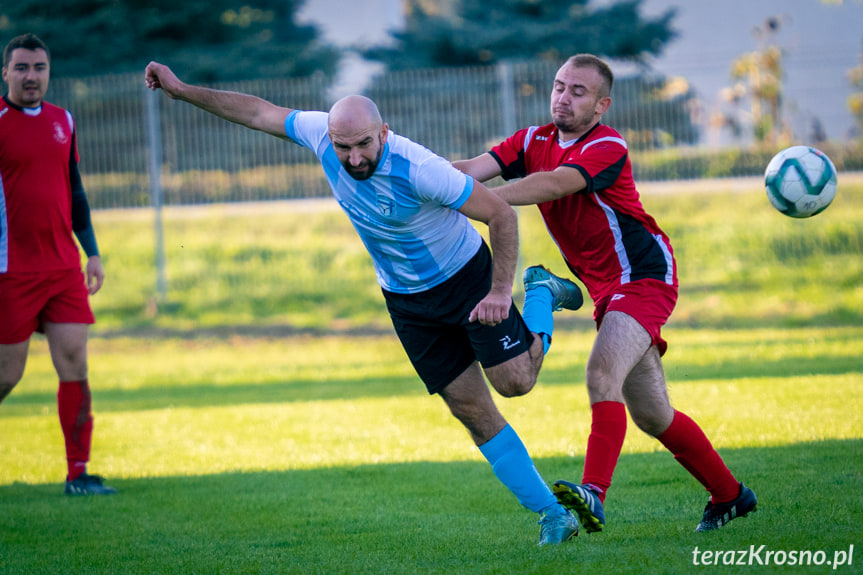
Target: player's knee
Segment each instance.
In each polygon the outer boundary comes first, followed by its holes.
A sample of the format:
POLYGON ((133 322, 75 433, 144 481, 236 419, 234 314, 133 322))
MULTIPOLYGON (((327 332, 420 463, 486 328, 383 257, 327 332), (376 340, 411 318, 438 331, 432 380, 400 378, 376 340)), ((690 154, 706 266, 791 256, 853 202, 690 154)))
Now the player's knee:
POLYGON ((612 375, 602 368, 588 366, 586 373, 586 385, 589 396, 593 402, 602 401, 623 401, 622 392, 622 382, 617 381, 612 375))
POLYGON ((516 397, 524 395, 532 390, 536 383, 536 377, 526 376, 516 376, 510 373, 509 377, 493 382, 493 386, 499 394, 505 397, 516 397))
POLYGON ((640 430, 652 437, 658 437, 669 427, 670 423, 664 413, 656 412, 639 411, 630 409, 629 412, 633 421, 640 430))
POLYGON ((8 381, 0 380, 0 402, 2 402, 11 392, 17 384, 19 380, 12 381, 8 381))
POLYGON ((0 390, 5 390, 7 394, 22 379, 24 371, 24 362, 10 361, 0 361, 0 390))

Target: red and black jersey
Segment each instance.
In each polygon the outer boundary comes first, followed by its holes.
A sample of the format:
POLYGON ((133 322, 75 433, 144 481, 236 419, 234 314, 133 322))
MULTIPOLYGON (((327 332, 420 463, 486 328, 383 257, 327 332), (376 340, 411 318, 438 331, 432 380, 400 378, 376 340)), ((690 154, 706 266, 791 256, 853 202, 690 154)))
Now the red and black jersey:
POLYGON ((622 285, 639 279, 652 278, 677 287, 676 265, 669 240, 650 215, 644 210, 634 183, 626 142, 617 131, 599 123, 577 140, 559 142, 557 129, 552 123, 541 127, 533 126, 519 131, 490 151, 501 167, 503 179, 524 177, 535 172, 552 171, 564 165, 580 171, 588 185, 582 192, 537 204, 548 229, 573 273, 583 282, 595 301, 622 285))
POLYGON ((16 106, 4 98, 0 100, 0 272, 39 272, 80 267, 80 256, 72 234, 72 196, 71 171, 77 176, 77 152, 74 123, 70 112, 46 102, 37 108, 27 109, 16 106))

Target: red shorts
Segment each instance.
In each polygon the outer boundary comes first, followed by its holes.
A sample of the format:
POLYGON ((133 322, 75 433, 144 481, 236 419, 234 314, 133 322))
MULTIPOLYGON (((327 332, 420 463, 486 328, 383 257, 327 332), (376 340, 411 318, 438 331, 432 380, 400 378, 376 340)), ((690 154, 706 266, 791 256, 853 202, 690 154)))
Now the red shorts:
POLYGON ((0 344, 11 344, 23 342, 30 338, 34 331, 43 331, 44 322, 94 324, 95 320, 89 304, 88 293, 82 271, 76 268, 72 269, 33 273, 0 273, 0 344))
POLYGON ((667 343, 661 336, 661 328, 667 321, 676 304, 678 293, 677 287, 654 279, 642 279, 619 286, 595 303, 594 317, 598 330, 606 313, 613 311, 623 312, 632 317, 647 330, 651 338, 652 344, 657 346, 660 355, 664 354, 667 348, 667 343))

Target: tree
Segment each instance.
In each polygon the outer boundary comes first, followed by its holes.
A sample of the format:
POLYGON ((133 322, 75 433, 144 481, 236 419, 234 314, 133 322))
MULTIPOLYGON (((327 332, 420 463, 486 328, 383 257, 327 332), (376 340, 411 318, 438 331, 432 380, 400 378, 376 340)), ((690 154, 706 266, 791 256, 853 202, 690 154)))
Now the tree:
POLYGON ((303 0, 65 0, 19 0, 4 3, 0 10, 0 40, 4 44, 15 35, 32 31, 48 44, 52 57, 52 76, 65 77, 141 71, 150 59, 160 59, 169 63, 186 79, 196 82, 209 82, 271 77, 304 77, 320 72, 328 76, 335 74, 339 54, 336 49, 319 44, 319 31, 313 26, 296 24, 296 14, 303 0))
POLYGON ((848 106, 854 117, 856 122, 857 137, 863 140, 863 51, 861 51, 860 62, 857 66, 847 71, 848 78, 851 84, 856 91, 848 97, 848 106))
POLYGON ((390 45, 361 48, 360 52, 365 58, 382 62, 392 70, 450 66, 471 66, 491 64, 502 60, 535 59, 559 60, 577 52, 588 52, 607 57, 643 62, 648 55, 659 55, 664 46, 677 35, 670 25, 676 11, 672 9, 653 19, 644 18, 640 13, 642 0, 628 0, 592 9, 588 8, 589 0, 467 0, 435 2, 428 0, 406 0, 406 25, 404 30, 390 32, 394 42, 390 45))
POLYGON ((755 28, 752 32, 761 45, 756 51, 744 54, 732 62, 730 77, 736 82, 734 86, 723 91, 723 98, 735 108, 735 113, 724 117, 724 123, 732 129, 736 136, 742 135, 742 120, 738 117, 742 111, 742 106, 747 100, 750 108, 746 113, 753 128, 753 134, 757 142, 775 145, 780 141, 789 140, 788 128, 782 123, 783 87, 784 68, 783 63, 783 51, 776 43, 776 35, 782 26, 782 19, 774 17, 766 19, 763 25, 755 28))
MULTIPOLYGON (((394 44, 360 50, 363 56, 386 64, 390 73, 374 79, 368 95, 385 103, 393 92, 400 101, 413 98, 402 87, 408 85, 423 98, 408 116, 434 118, 434 129, 446 124, 445 133, 462 133, 463 146, 456 150, 435 150, 460 157, 472 155, 485 148, 488 130, 500 136, 509 135, 501 122, 503 117, 515 113, 514 124, 523 125, 548 122, 549 93, 556 68, 570 55, 585 51, 609 58, 645 64, 648 57, 658 55, 675 34, 671 25, 675 13, 673 9, 652 20, 640 15, 641 0, 626 1, 591 9, 587 0, 406 0, 406 25, 403 31, 392 32, 394 44), (454 84, 439 81, 430 68, 461 67, 472 76, 469 82, 454 84), (503 81, 493 73, 484 76, 480 70, 504 63, 513 63, 510 80, 503 81), (500 108, 500 96, 510 94, 515 108, 510 111, 500 108), (476 102, 480 105, 469 108, 461 102, 476 102), (399 75, 420 70, 408 79, 399 75), (486 131, 475 128, 479 123, 486 131)), ((696 142, 699 134, 691 119, 696 97, 688 85, 670 92, 671 82, 660 76, 642 71, 641 75, 615 79, 614 102, 607 121, 633 140, 632 147, 647 148, 696 142)), ((411 135, 432 146, 435 132, 404 117, 403 124, 410 125, 411 135)), ((402 103, 395 110, 410 109, 402 103)))

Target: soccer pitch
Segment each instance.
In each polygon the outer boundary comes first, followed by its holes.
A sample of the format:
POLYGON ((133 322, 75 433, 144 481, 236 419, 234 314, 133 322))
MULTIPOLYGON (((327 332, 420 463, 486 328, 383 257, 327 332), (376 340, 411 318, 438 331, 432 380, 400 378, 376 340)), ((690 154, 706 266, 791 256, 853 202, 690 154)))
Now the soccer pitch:
MULTIPOLYGON (((56 406, 56 379, 44 339, 34 338, 24 379, 0 407, 0 574, 83 573, 581 573, 796 572, 863 573, 863 335, 859 241, 863 190, 842 194, 825 214, 801 225, 764 209, 764 196, 700 194, 651 197, 649 208, 668 229, 681 264, 682 302, 664 334, 671 344, 664 361, 672 403, 700 423, 737 477, 758 493, 759 511, 714 533, 693 533, 708 495, 665 451, 631 424, 606 506, 607 529, 557 547, 538 548, 537 516, 518 506, 439 398, 427 396, 394 335, 377 326, 365 335, 339 335, 337 329, 323 329, 320 335, 232 335, 232 329, 197 331, 195 322, 205 316, 164 320, 173 331, 125 332, 111 293, 95 304, 109 320, 95 328, 89 348, 95 419, 91 472, 106 476, 119 493, 105 498, 68 498, 61 495, 65 464, 56 406)), ((496 400, 525 443, 544 479, 580 481, 590 420, 583 368, 595 334, 586 309, 560 322, 536 389, 525 397, 496 400)), ((526 218, 521 229, 527 259, 561 264, 550 258, 540 223, 526 218)), ((134 236, 129 220, 115 226, 96 215, 102 249, 134 236)), ((114 265, 108 281, 132 285, 140 268, 114 265)), ((309 228, 332 232, 337 219, 301 214, 309 228)), ((380 295, 369 289, 369 303, 355 307, 366 315, 380 311, 380 295)), ((219 242, 232 243, 231 226, 242 222, 218 220, 219 242)), ((311 253, 325 243, 309 233, 298 249, 311 253)), ((259 283, 282 281, 262 270, 250 280, 259 283)), ((333 327, 333 319, 309 317, 309 324, 333 327)))
MULTIPOLYGON (((759 494, 759 511, 712 534, 693 534, 707 494, 672 458, 631 424, 607 505, 608 528, 603 534, 582 535, 559 548, 536 548, 537 520, 506 491, 439 399, 427 396, 393 337, 136 341, 116 339, 92 341, 95 426, 92 471, 107 475, 120 494, 105 498, 66 498, 62 494, 63 450, 53 402, 56 387, 44 343, 35 341, 27 381, 3 404, 0 532, 2 573, 444 573, 683 572, 692 568, 694 548, 731 551, 762 545, 775 551, 811 550, 832 553, 861 545, 863 436, 861 419, 863 328, 805 328, 782 330, 673 330, 667 362, 672 402, 699 420, 735 473, 759 494)), ((538 387, 527 396, 498 402, 522 437, 546 480, 580 478, 590 419, 582 373, 592 334, 582 329, 558 333, 538 387)), ((857 560, 844 571, 858 570, 857 560)))

